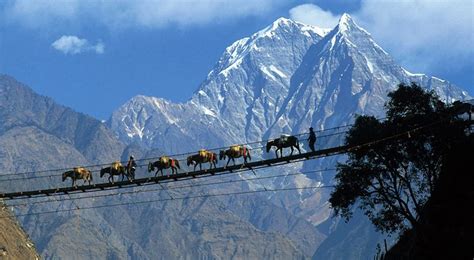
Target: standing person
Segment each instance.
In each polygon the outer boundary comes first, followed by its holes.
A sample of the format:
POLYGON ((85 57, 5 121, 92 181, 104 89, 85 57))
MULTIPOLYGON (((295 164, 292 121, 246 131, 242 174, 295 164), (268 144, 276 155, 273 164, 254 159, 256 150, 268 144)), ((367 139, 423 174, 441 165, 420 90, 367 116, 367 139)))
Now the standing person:
POLYGON ((310 130, 309 134, 309 138, 307 139, 309 143, 309 146, 313 153, 315 151, 315 147, 314 146, 316 141, 316 137, 315 132, 314 132, 312 127, 310 127, 309 130, 310 130))
POLYGON ((128 176, 132 178, 133 179, 135 179, 135 170, 137 165, 135 161, 133 156, 130 156, 129 160, 127 164, 127 168, 128 176))

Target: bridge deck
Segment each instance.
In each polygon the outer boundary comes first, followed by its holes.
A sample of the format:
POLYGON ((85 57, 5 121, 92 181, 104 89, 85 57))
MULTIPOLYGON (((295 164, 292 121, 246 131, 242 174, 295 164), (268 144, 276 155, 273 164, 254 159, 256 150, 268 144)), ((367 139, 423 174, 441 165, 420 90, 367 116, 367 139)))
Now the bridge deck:
POLYGON ((219 167, 211 169, 206 169, 163 176, 140 178, 133 180, 119 181, 112 183, 108 182, 81 186, 73 186, 48 189, 6 193, 0 193, 0 199, 16 199, 38 197, 78 193, 83 192, 89 192, 107 190, 111 189, 135 186, 140 186, 144 184, 161 183, 195 178, 199 176, 233 173, 246 170, 263 168, 278 165, 321 157, 345 153, 349 147, 347 146, 340 146, 336 147, 299 154, 295 154, 290 156, 285 156, 281 158, 266 159, 242 164, 230 165, 226 167, 219 167))

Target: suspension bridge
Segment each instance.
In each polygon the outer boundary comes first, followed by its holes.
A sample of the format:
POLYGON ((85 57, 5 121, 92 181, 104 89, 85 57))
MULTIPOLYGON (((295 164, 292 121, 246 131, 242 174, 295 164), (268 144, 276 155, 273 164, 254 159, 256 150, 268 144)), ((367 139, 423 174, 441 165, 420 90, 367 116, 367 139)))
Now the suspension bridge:
MULTIPOLYGON (((146 177, 129 180, 110 182, 105 182, 94 184, 62 187, 58 187, 43 189, 0 193, 0 198, 7 201, 46 197, 67 196, 74 194, 84 194, 93 192, 108 191, 116 189, 139 187, 150 185, 158 185, 162 188, 158 190, 141 190, 129 192, 120 192, 115 194, 122 194, 155 191, 163 190, 167 192, 170 198, 161 198, 156 200, 121 203, 110 205, 89 206, 81 209, 90 208, 97 208, 122 205, 146 203, 158 201, 175 200, 193 198, 195 197, 174 197, 161 185, 166 183, 183 181, 206 177, 227 175, 244 171, 252 171, 255 175, 254 180, 277 177, 279 176, 258 177, 253 170, 272 167, 325 157, 343 154, 356 149, 366 148, 371 146, 399 140, 405 138, 411 138, 422 130, 431 127, 442 122, 433 122, 405 131, 368 142, 350 146, 346 145, 339 145, 314 151, 299 153, 276 158, 264 159, 251 162, 200 170, 183 172, 176 174, 152 177, 146 177)), ((268 191, 293 190, 300 189, 325 188, 330 188, 333 186, 327 185, 326 186, 295 188, 272 189, 264 187, 264 190, 255 190, 217 194, 211 194, 195 196, 196 198, 253 193, 268 191)), ((74 198, 69 197, 69 200, 102 197, 115 195, 109 192, 108 194, 103 194, 88 196, 82 196, 74 198)), ((346 134, 347 130, 325 135, 319 135, 318 138, 331 137, 346 134)), ((51 202, 51 200, 46 201, 34 201, 30 203, 24 203, 14 204, 10 206, 24 206, 37 203, 44 203, 51 202)), ((39 178, 54 177, 59 175, 49 175, 45 176, 31 176, 26 178, 39 178)), ((23 215, 30 215, 59 212, 57 210, 49 212, 28 213, 23 215)), ((346 128, 352 125, 331 128, 326 130, 332 130, 346 128)), ((19 180, 23 180, 24 178, 14 178, 0 181, 19 180)), ((230 182, 218 182, 216 183, 205 183, 201 185, 209 185, 230 182)), ((7 174, 0 177, 11 176, 15 177, 19 174, 7 174)), ((41 172, 59 171, 65 169, 56 169, 54 170, 46 170, 41 172)), ((21 174, 30 174, 36 172, 27 172, 21 174)), ((75 209, 66 209, 61 211, 70 211, 75 209)), ((254 143, 261 143, 265 141, 253 142, 254 143)), ((92 166, 105 166, 106 164, 92 166)), ((306 134, 299 134, 300 137, 306 134)), ((147 160, 152 158, 140 159, 147 160)), ((472 124, 471 120, 468 124, 472 124)), ((190 153, 180 154, 185 155, 190 153)))
POLYGON ((321 157, 345 153, 349 147, 345 146, 340 146, 332 148, 281 157, 282 158, 266 159, 247 163, 232 165, 225 167, 219 167, 175 174, 154 177, 140 178, 129 180, 102 183, 79 186, 73 186, 47 189, 7 193, 0 193, 0 198, 8 199, 37 197, 61 194, 68 194, 81 192, 98 191, 109 189, 133 186, 141 186, 148 183, 167 183, 165 182, 184 180, 205 175, 211 175, 235 173, 246 170, 258 169, 267 167, 271 167, 321 157))

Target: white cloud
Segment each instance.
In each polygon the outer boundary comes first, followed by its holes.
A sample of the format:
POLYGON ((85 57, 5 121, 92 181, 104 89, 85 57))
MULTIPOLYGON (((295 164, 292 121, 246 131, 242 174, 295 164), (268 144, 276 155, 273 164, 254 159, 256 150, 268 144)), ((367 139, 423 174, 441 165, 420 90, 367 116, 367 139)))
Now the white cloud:
POLYGON ((15 0, 6 3, 2 14, 7 22, 16 22, 30 27, 37 28, 45 25, 52 24, 56 21, 64 21, 77 15, 79 1, 57 1, 39 0, 35 1, 21 0, 15 0))
POLYGON ((114 29, 120 29, 128 27, 161 27, 171 25, 185 26, 192 25, 199 25, 217 21, 225 21, 250 16, 259 16, 270 12, 282 4, 285 0, 261 0, 257 1, 239 0, 228 1, 218 0, 145 0, 140 1, 130 0, 107 1, 103 0, 92 1, 82 0, 37 0, 33 1, 25 0, 14 0, 6 5, 4 12, 7 21, 17 23, 34 28, 54 25, 58 25, 58 21, 65 23, 77 24, 86 21, 92 21, 114 29))
POLYGON ((467 0, 439 1, 426 0, 404 1, 363 0, 359 11, 354 14, 355 20, 369 31, 378 42, 398 59, 404 63, 418 69, 427 69, 444 66, 450 63, 455 64, 454 61, 464 63, 474 61, 474 22, 473 18, 474 2, 467 0))
POLYGON ((298 21, 303 23, 312 25, 317 26, 323 28, 332 28, 338 24, 339 16, 333 14, 329 11, 322 10, 319 6, 312 4, 303 4, 290 9, 289 13, 292 20, 298 21))
MULTIPOLYGON (((362 0, 360 9, 351 15, 357 23, 369 31, 377 42, 405 67, 416 72, 443 71, 454 71, 463 66, 473 67, 474 53, 474 20, 473 16, 474 2, 469 0, 454 0, 450 1, 430 0, 396 1, 362 0)), ((321 27, 328 27, 332 28, 337 24, 338 16, 323 10, 315 4, 304 4, 292 8, 289 13, 292 19, 321 27)))
POLYGON ((51 46, 55 49, 64 53, 65 54, 69 54, 73 55, 81 53, 90 51, 95 53, 100 54, 104 53, 104 49, 105 47, 103 43, 99 41, 96 45, 91 45, 88 40, 79 38, 76 36, 70 36, 64 35, 60 37, 60 38, 53 42, 51 46))
POLYGON ((101 54, 105 53, 104 52, 105 46, 102 42, 99 41, 94 47, 93 45, 93 49, 94 49, 96 53, 101 54))

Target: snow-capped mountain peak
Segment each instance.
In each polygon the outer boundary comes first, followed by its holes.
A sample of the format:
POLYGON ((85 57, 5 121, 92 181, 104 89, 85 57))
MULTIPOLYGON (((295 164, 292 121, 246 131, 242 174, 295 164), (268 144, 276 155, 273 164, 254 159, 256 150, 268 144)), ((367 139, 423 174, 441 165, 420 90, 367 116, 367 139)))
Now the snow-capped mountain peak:
POLYGON ((360 27, 355 23, 350 15, 346 13, 344 13, 340 18, 338 23, 338 27, 339 31, 344 32, 352 30, 355 28, 360 29, 360 27))
POLYGON ((388 92, 394 89, 399 83, 415 81, 428 88, 434 89, 446 100, 467 98, 467 94, 446 81, 442 81, 420 74, 409 73, 400 66, 375 42, 367 31, 356 24, 348 14, 343 14, 340 19, 338 25, 329 32, 285 18, 280 18, 265 28, 249 36, 236 41, 226 49, 213 69, 188 103, 182 104, 174 104, 161 100, 127 103, 112 116, 111 125, 124 141, 137 140, 148 147, 167 146, 167 141, 163 134, 172 132, 176 137, 183 133, 192 140, 212 133, 219 136, 213 140, 221 145, 231 139, 244 142, 257 140, 280 133, 301 132, 311 125, 320 129, 348 123, 355 113, 380 115, 388 92), (199 130, 198 126, 207 127, 212 121, 212 129, 199 130), (217 125, 225 128, 216 130, 217 125))
POLYGON ((296 28, 301 31, 307 34, 308 37, 310 33, 319 35, 320 37, 324 37, 332 29, 326 28, 321 28, 316 26, 303 24, 284 17, 281 17, 276 20, 270 25, 265 28, 254 34, 254 36, 263 37, 273 37, 279 34, 287 32, 293 28, 296 28))
POLYGON ((268 52, 274 52, 276 47, 275 43, 283 40, 291 43, 291 41, 300 43, 302 41, 309 43, 314 43, 328 33, 331 29, 325 29, 314 26, 307 25, 282 17, 281 17, 265 28, 249 36, 236 41, 228 47, 226 48, 215 69, 212 70, 208 75, 208 77, 214 77, 217 73, 227 77, 230 70, 237 68, 242 64, 244 58, 248 56, 271 57, 268 52), (285 39, 290 37, 291 35, 291 39, 285 39))

